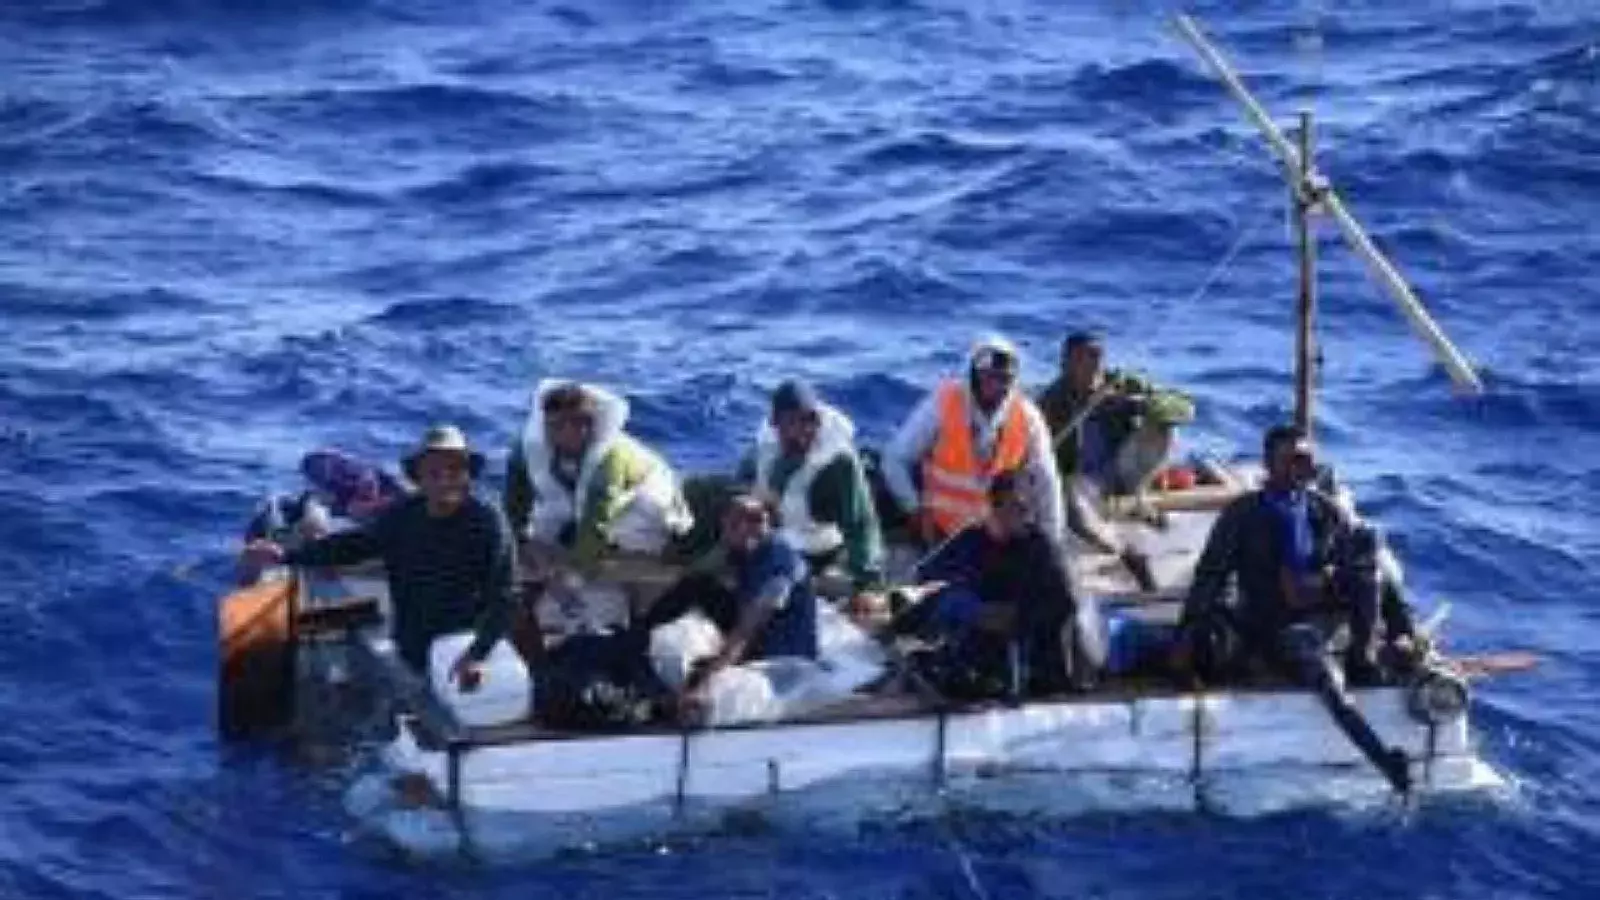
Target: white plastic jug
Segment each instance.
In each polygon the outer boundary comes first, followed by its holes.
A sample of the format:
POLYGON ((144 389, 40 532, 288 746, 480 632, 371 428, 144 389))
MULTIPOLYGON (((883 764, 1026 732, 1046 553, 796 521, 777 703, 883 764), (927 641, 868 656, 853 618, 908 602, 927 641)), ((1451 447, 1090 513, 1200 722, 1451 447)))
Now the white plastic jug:
POLYGON ((482 678, 474 690, 464 693, 450 676, 450 668, 472 642, 473 634, 469 631, 443 635, 435 639, 430 648, 429 667, 430 683, 435 696, 454 712, 461 723, 470 727, 486 727, 524 720, 530 715, 534 701, 533 684, 521 655, 505 640, 498 641, 480 665, 482 678))

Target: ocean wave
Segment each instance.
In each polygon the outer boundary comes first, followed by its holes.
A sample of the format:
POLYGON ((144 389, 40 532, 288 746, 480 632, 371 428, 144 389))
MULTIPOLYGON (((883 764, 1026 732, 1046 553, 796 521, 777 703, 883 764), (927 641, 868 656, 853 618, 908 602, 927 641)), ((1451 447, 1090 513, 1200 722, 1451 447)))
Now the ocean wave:
POLYGON ((92 455, 92 450, 123 442, 160 445, 164 436, 151 403, 141 396, 136 403, 118 392, 87 386, 84 380, 35 374, 21 378, 0 379, 0 410, 11 427, 27 429, 33 439, 30 444, 36 451, 32 457, 45 461, 68 446, 63 439, 70 437, 73 452, 92 455), (54 384, 38 384, 52 379, 54 384))
POLYGON ((714 59, 697 64, 686 77, 688 86, 698 89, 717 91, 746 88, 755 89, 768 89, 775 88, 791 80, 793 76, 781 66, 747 61, 737 61, 726 59, 714 59))
POLYGON ((763 304, 777 308, 805 310, 811 314, 851 312, 857 315, 868 312, 893 317, 912 316, 964 308, 980 298, 980 294, 947 275, 931 264, 877 254, 868 254, 851 262, 847 269, 825 285, 795 285, 769 288, 762 295, 763 304))
POLYGON ((115 163, 147 165, 156 161, 167 161, 189 151, 247 144, 252 140, 211 115, 201 113, 181 100, 149 96, 121 96, 77 108, 60 106, 53 124, 0 141, 0 163, 23 164, 52 168, 67 160, 104 165, 115 163))
POLYGON ((474 297, 447 297, 402 301, 391 304, 381 312, 368 318, 367 323, 407 329, 429 330, 442 327, 459 328, 502 321, 523 314, 520 309, 512 305, 474 297))
POLYGON ((1540 431, 1557 427, 1600 436, 1600 384, 1584 381, 1544 381, 1488 370, 1479 373, 1485 384, 1485 393, 1477 397, 1460 397, 1453 394, 1448 376, 1441 367, 1432 366, 1423 375, 1395 380, 1386 386, 1380 401, 1389 413, 1405 416, 1429 415, 1444 418, 1464 426, 1495 432, 1540 431))
POLYGON ((319 133, 345 135, 376 132, 413 131, 431 134, 435 145, 501 146, 502 139, 512 139, 520 144, 552 138, 583 118, 586 105, 571 93, 533 93, 466 83, 421 83, 392 86, 317 87, 274 93, 231 97, 225 107, 265 120, 271 129, 309 129, 319 133))
POLYGON ((47 26, 81 26, 113 28, 141 24, 169 22, 178 15, 203 23, 209 21, 238 25, 243 21, 293 21, 304 18, 322 18, 362 11, 372 5, 371 0, 286 0, 266 5, 243 0, 37 0, 6 11, 32 24, 47 26))
POLYGON ((847 410, 855 421, 861 435, 860 443, 864 446, 882 445, 933 385, 887 370, 827 378, 818 381, 817 389, 827 399, 842 409, 847 410))
POLYGON ((22 320, 77 323, 88 321, 106 322, 125 319, 145 313, 169 314, 204 312, 212 307, 209 301, 197 295, 173 289, 156 287, 141 290, 101 293, 78 289, 54 288, 37 285, 0 282, 0 304, 9 316, 22 320))
POLYGON ((556 196, 573 203, 612 202, 637 202, 643 200, 691 200, 764 184, 775 175, 771 167, 783 165, 775 155, 759 152, 747 156, 688 165, 663 172, 652 167, 619 165, 599 175, 598 180, 590 183, 577 183, 559 190, 556 196))
POLYGON ((0 97, 0 153, 17 151, 25 148, 43 145, 47 142, 78 129, 98 116, 101 108, 89 105, 73 105, 61 101, 19 95, 0 97))
POLYGON ((230 196, 301 201, 317 205, 356 209, 372 209, 387 206, 390 201, 384 194, 368 188, 309 177, 285 180, 273 179, 247 169, 230 172, 214 170, 198 171, 190 169, 181 178, 207 191, 230 196))
POLYGON ((1224 213, 1161 205, 1139 206, 1121 206, 1114 203, 1096 203, 1077 215, 1062 217, 1051 242, 1062 259, 1111 259, 1129 256, 1146 259, 1199 257, 1216 259, 1225 251, 1238 229, 1237 224, 1224 213))
POLYGON ((549 18, 572 28, 583 30, 595 28, 601 24, 601 20, 591 11, 579 6, 559 3, 546 8, 545 13, 549 18))
POLYGON ((1079 68, 1073 77, 1072 87, 1079 99, 1092 103, 1139 107, 1169 115, 1184 108, 1217 102, 1217 86, 1197 68, 1161 59, 1148 59, 1117 66, 1090 64, 1079 68))
POLYGON ((968 165, 983 164, 1014 157, 1026 150, 1025 146, 1015 141, 994 139, 939 130, 922 130, 913 133, 897 135, 862 149, 855 158, 841 166, 842 172, 858 174, 870 174, 880 170, 920 166, 958 169, 968 165))
POLYGON ((481 202, 493 202, 509 195, 526 193, 530 189, 559 178, 564 174, 560 168, 526 161, 502 160, 503 161, 473 163, 446 176, 427 183, 406 188, 403 193, 405 199, 434 204, 469 204, 481 202))

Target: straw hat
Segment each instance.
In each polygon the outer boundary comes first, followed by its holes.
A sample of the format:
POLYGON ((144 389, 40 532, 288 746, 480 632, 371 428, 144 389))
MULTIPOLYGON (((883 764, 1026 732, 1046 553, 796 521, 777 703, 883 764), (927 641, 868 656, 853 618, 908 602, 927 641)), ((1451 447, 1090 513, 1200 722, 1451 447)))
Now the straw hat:
POLYGON ((478 478, 486 461, 481 453, 471 450, 463 432, 454 425, 443 424, 431 427, 425 432, 416 449, 402 461, 405 474, 413 481, 417 480, 417 466, 423 456, 430 453, 449 453, 458 454, 466 461, 470 478, 478 478))

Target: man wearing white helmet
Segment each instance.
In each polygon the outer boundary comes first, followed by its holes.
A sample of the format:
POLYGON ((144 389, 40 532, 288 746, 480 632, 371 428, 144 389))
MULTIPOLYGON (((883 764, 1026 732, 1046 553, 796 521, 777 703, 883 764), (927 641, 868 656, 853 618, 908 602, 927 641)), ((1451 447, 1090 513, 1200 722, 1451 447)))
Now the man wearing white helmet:
POLYGON ((1020 359, 1015 347, 1002 337, 988 337, 978 341, 969 357, 966 378, 946 378, 917 406, 895 434, 883 455, 884 476, 895 500, 912 521, 913 533, 929 546, 982 519, 989 511, 987 491, 990 481, 1001 472, 1017 472, 1039 529, 1054 542, 1061 539, 1064 518, 1060 480, 1056 467, 1049 429, 1035 404, 1017 387, 1020 359))

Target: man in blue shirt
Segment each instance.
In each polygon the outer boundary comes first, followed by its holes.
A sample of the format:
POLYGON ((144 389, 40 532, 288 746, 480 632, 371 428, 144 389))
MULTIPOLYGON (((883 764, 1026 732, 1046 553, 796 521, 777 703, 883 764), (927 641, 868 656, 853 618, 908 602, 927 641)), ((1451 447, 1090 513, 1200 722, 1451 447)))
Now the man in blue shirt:
POLYGON ((1079 603, 1060 547, 1033 524, 1027 496, 1014 473, 1001 473, 989 484, 989 515, 955 534, 919 565, 916 574, 924 600, 897 613, 890 627, 891 634, 917 633, 945 639, 950 656, 967 673, 977 675, 977 683, 967 687, 978 693, 991 693, 1010 677, 1012 689, 1048 693, 1091 683, 1101 663, 1079 630, 1079 603))
POLYGON ((809 585, 807 566, 801 553, 775 533, 770 508, 751 493, 734 496, 722 518, 719 548, 660 597, 635 626, 635 635, 647 643, 649 631, 698 607, 725 635, 721 651, 698 664, 684 685, 679 698, 680 713, 692 719, 705 705, 705 686, 718 671, 745 661, 786 656, 815 658, 818 652, 816 599, 809 585))
POLYGON ((1373 661, 1376 626, 1381 612, 1390 641, 1413 634, 1409 612, 1394 591, 1380 592, 1377 534, 1311 485, 1316 475, 1315 453, 1303 433, 1295 426, 1279 425, 1266 432, 1263 448, 1267 476, 1262 488, 1234 500, 1217 518, 1199 561, 1184 609, 1184 624, 1196 629, 1203 622, 1223 622, 1236 633, 1248 655, 1298 670, 1298 650, 1314 630, 1319 651, 1329 648, 1341 627, 1349 625, 1345 671, 1358 684, 1380 678, 1373 661), (1230 576, 1237 581, 1238 603, 1229 607, 1221 602, 1230 576))
POLYGON ((1344 688, 1345 677, 1357 684, 1374 684, 1385 677, 1374 661, 1375 634, 1381 610, 1389 641, 1413 638, 1413 628, 1408 610, 1396 591, 1381 591, 1376 533, 1311 486, 1317 474, 1313 448, 1303 432, 1293 425, 1279 425, 1267 430, 1262 446, 1267 476, 1262 488, 1234 500, 1219 514, 1197 565, 1180 623, 1186 649, 1197 654, 1201 673, 1215 676, 1257 659, 1298 683, 1316 690, 1347 734, 1372 758, 1385 760, 1386 772, 1397 785, 1406 780, 1403 755, 1377 745, 1377 738, 1355 710, 1344 688), (1237 583, 1237 603, 1223 603, 1230 576, 1237 583), (1333 660, 1341 638, 1346 638, 1343 671, 1333 660), (1233 638, 1238 641, 1237 654, 1217 647, 1233 638))

